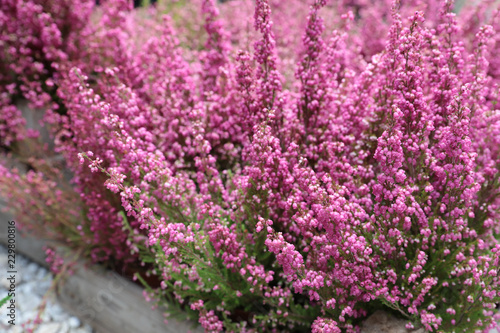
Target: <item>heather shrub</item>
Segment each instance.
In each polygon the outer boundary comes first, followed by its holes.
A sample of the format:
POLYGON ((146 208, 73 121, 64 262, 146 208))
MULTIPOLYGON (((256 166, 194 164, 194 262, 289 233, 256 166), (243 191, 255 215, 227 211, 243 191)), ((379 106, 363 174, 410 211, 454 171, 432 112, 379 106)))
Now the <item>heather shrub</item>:
MULTIPOLYGON (((147 298, 197 319, 207 332, 231 331, 238 332, 354 332, 361 320, 380 307, 408 320, 407 328, 422 327, 427 331, 458 332, 485 331, 493 324, 495 304, 499 302, 499 127, 498 95, 500 31, 498 5, 491 1, 465 6, 457 16, 451 1, 313 1, 307 4, 301 1, 235 1, 219 5, 212 0, 159 4, 156 10, 133 12, 126 1, 108 1, 81 35, 88 48, 77 61, 68 61, 58 75, 55 99, 64 107, 64 114, 51 111, 48 116, 57 152, 62 154, 74 176, 74 188, 86 212, 83 239, 92 239, 92 256, 97 262, 116 258, 127 263, 139 260, 159 283, 148 286, 142 273, 135 276, 147 285, 147 298)), ((35 181, 35 191, 44 188, 35 181)))
MULTIPOLYGON (((254 320, 249 325, 262 330, 269 321, 281 329, 292 323, 297 330, 301 323, 289 318, 290 308, 295 308, 308 297, 308 316, 319 315, 312 329, 334 331, 336 327, 350 328, 352 319, 366 315, 370 302, 378 302, 401 313, 414 325, 422 325, 427 329, 466 329, 488 324, 484 313, 496 302, 496 284, 494 227, 495 204, 491 201, 489 213, 482 215, 481 188, 486 185, 491 196, 497 188, 484 180, 479 155, 489 145, 472 139, 479 135, 476 121, 491 129, 492 116, 486 97, 491 86, 487 76, 491 27, 483 27, 463 37, 448 3, 427 26, 420 11, 403 21, 397 7, 385 12, 393 17, 384 51, 373 54, 369 62, 354 65, 345 56, 357 51, 346 46, 347 33, 335 32, 330 42, 324 42, 320 1, 311 7, 297 68, 298 90, 283 90, 268 3, 257 3, 255 26, 262 36, 256 43, 253 57, 242 51, 231 62, 221 26, 213 24, 214 7, 206 7, 207 16, 205 27, 209 36, 200 57, 202 73, 186 84, 187 65, 181 83, 200 89, 200 95, 180 94, 185 88, 172 89, 168 96, 185 106, 178 115, 175 108, 161 116, 176 128, 166 140, 145 126, 131 120, 145 118, 143 90, 119 84, 115 89, 127 91, 120 103, 106 97, 97 108, 94 126, 116 138, 108 141, 114 150, 112 161, 93 159, 91 168, 108 172, 108 188, 121 193, 124 208, 149 232, 144 251, 150 256, 152 247, 163 284, 156 292, 166 297, 173 295, 200 312, 201 322, 207 330, 241 329, 228 315, 239 309, 228 302, 229 294, 264 294, 258 302, 269 307, 264 318, 253 308, 244 309, 254 320), (230 288, 231 284, 208 273, 211 269, 255 285, 230 288), (281 304, 273 305, 272 281, 276 281, 281 304), (133 117, 123 119, 123 111, 113 109, 126 102, 133 117), (275 263, 261 254, 266 248, 275 255, 275 263), (256 277, 255 266, 261 266, 262 275, 256 277), (220 299, 212 303, 206 301, 218 294, 220 299)), ((98 96, 77 78, 70 84, 91 102, 98 96)), ((155 106, 149 113, 155 115, 161 107, 155 106)), ((162 76, 177 78, 175 71, 162 76)), ((149 92, 159 86, 156 81, 149 92)))

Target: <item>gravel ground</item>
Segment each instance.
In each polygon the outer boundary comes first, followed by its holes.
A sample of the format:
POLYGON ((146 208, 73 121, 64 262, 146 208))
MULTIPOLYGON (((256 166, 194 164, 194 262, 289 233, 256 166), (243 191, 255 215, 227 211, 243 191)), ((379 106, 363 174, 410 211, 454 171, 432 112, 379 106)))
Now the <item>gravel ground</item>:
MULTIPOLYGON (((7 304, 0 308, 0 332, 11 333, 19 333, 23 332, 21 324, 35 318, 37 313, 37 309, 51 284, 52 276, 48 270, 20 255, 16 253, 15 267, 17 272, 16 276, 15 299, 16 311, 15 326, 10 325, 8 315, 7 304)), ((34 333, 94 333, 90 326, 82 324, 78 318, 66 313, 52 296, 49 301, 45 311, 42 316, 42 322, 34 333)), ((9 275, 7 266, 8 262, 7 254, 7 250, 4 246, 0 246, 0 300, 7 295, 7 291, 10 287, 10 283, 7 279, 9 275)))

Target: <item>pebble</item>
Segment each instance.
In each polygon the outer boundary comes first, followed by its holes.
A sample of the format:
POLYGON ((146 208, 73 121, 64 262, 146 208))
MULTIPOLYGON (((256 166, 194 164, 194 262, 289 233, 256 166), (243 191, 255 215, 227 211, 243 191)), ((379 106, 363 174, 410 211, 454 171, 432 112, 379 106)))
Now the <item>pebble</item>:
POLYGON ((91 330, 90 326, 86 326, 78 328, 72 330, 71 333, 92 333, 92 328, 91 330))
POLYGON ((41 305, 42 301, 42 297, 39 296, 31 292, 31 290, 32 289, 24 290, 24 293, 17 297, 18 301, 20 302, 16 302, 19 310, 28 312, 32 311, 36 311, 39 306, 41 305), (29 297, 29 301, 23 297, 21 297, 25 295, 30 295, 29 297))
POLYGON ((26 311, 21 311, 21 310, 15 315, 17 316, 16 321, 18 321, 22 323, 35 319, 38 313, 36 310, 26 311))
POLYGON ((37 272, 39 267, 38 266, 36 263, 30 262, 26 268, 26 273, 33 275, 37 272))
MULTIPOLYGON (((52 277, 48 270, 16 253, 16 325, 12 326, 7 322, 11 319, 6 316, 6 310, 7 304, 0 308, 0 332, 4 333, 23 333, 25 330, 20 325, 29 321, 35 319, 38 312, 38 307, 41 303, 44 296, 51 287, 52 277)), ((35 333, 94 333, 91 327, 86 324, 82 324, 78 318, 67 313, 53 298, 49 298, 45 311, 41 314, 42 323, 36 328, 35 333)), ((0 245, 0 296, 4 296, 11 284, 6 279, 7 263, 7 249, 0 245)))
POLYGON ((24 333, 23 330, 24 329, 20 326, 15 326, 11 328, 8 332, 11 333, 24 333))
POLYGON ((76 317, 70 317, 67 322, 68 322, 69 326, 72 328, 76 328, 80 326, 80 320, 76 317))
POLYGON ((62 321, 61 326, 58 332, 56 333, 69 333, 70 330, 70 326, 68 322, 66 321, 67 322, 63 322, 62 321))
POLYGON ((35 275, 35 279, 39 280, 43 280, 46 276, 48 273, 48 272, 45 268, 41 267, 40 268, 35 275))
MULTIPOLYGON (((3 275, 2 273, 2 278, 0 281, 0 286, 4 288, 5 289, 9 289, 11 284, 11 282, 6 278, 10 275, 8 273, 4 273, 3 275)), ((16 279, 14 284, 17 286, 22 282, 22 274, 19 274, 19 271, 16 275, 16 279)), ((5 267, 5 271, 7 270, 7 266, 0 266, 1 267, 5 267)))
POLYGON ((10 318, 6 316, 6 311, 4 310, 5 306, 0 310, 0 312, 2 315, 0 317, 0 329, 5 327, 9 325, 8 320, 9 322, 10 318))
POLYGON ((59 323, 43 323, 39 325, 39 326, 35 331, 35 333, 58 333, 61 327, 61 324, 59 323))

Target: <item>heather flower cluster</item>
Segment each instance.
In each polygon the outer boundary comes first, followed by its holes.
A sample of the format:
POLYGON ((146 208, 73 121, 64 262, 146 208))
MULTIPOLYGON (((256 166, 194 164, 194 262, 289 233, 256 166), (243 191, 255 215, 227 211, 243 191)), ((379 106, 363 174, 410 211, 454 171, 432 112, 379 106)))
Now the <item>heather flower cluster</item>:
MULTIPOLYGON (((53 150, 64 162, 73 186, 68 189, 54 167, 30 158, 31 171, 24 174, 5 165, 1 169, 0 190, 29 215, 43 212, 48 234, 62 243, 75 245, 96 262, 117 261, 126 266, 142 266, 135 277, 146 286, 146 298, 196 320, 208 332, 355 332, 364 318, 380 308, 408 320, 407 327, 442 332, 486 332, 495 325, 496 304, 500 303, 500 111, 497 103, 500 90, 500 7, 490 0, 459 8, 451 1, 325 1, 234 0, 220 4, 214 0, 168 1, 150 9, 133 9, 126 0, 109 0, 97 7, 69 2, 66 7, 36 5, 34 1, 10 1, 0 12, 0 30, 12 32, 0 43, 3 58, 28 54, 0 80, 10 80, 1 90, 0 143, 15 153, 13 142, 23 140, 24 122, 14 102, 21 97, 46 109, 45 124, 54 139, 53 150), (51 29, 66 27, 57 43, 42 36, 38 45, 21 37, 31 28, 20 20, 13 22, 6 10, 25 6, 48 14, 37 16, 51 29), (27 53, 43 48, 43 65, 53 68, 37 74, 37 59, 27 53), (9 191, 15 181, 21 186, 18 192, 9 191), (55 214, 66 216, 54 222, 55 214)), ((26 228, 44 229, 25 218, 26 228)))

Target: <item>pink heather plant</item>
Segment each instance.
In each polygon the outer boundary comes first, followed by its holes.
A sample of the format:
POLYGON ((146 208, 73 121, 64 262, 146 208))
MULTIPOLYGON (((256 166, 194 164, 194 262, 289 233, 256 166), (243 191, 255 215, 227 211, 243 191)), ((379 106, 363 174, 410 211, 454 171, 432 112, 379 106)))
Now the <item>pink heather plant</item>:
MULTIPOLYGON (((423 327, 426 331, 455 332, 487 331, 493 324, 496 303, 500 302, 499 260, 500 204, 500 113, 498 109, 500 28, 498 5, 485 1, 454 14, 452 1, 332 1, 320 0, 284 2, 257 0, 253 6, 244 0, 218 4, 213 0, 171 3, 143 15, 150 18, 147 33, 137 27, 142 19, 126 1, 107 1, 94 22, 82 29, 81 40, 88 47, 77 60, 66 61, 57 75, 57 95, 51 96, 67 112, 47 114, 57 149, 74 175, 75 190, 86 209, 85 225, 90 229, 93 259, 129 262, 139 259, 158 280, 160 287, 148 286, 148 296, 158 304, 176 305, 199 321, 207 332, 354 332, 362 319, 380 307, 408 320, 408 328, 423 327), (184 26, 188 12, 199 18, 184 26), (170 17, 159 15, 161 8, 169 9, 170 17)), ((1 132, 2 140, 14 140, 13 134, 1 132)), ((7 119, 22 129, 22 121, 7 119)))
POLYGON ((30 101, 30 107, 37 108, 57 105, 57 99, 55 95, 58 71, 62 70, 69 61, 79 57, 80 45, 79 34, 88 22, 93 3, 91 0, 79 1, 68 0, 54 1, 21 0, 4 0, 0 4, 0 146, 4 149, 13 149, 12 145, 18 140, 35 135, 24 128, 25 122, 16 104, 23 99, 30 101))
POLYGON ((4 67, 0 74, 1 85, 0 89, 2 110, 0 118, 0 144, 5 151, 14 153, 14 157, 29 165, 32 170, 26 175, 2 167, 0 175, 0 187, 4 196, 13 203, 10 207, 25 227, 41 235, 58 241, 75 249, 85 249, 84 253, 90 255, 94 261, 116 259, 124 263, 133 262, 136 258, 130 255, 130 251, 125 242, 127 238, 118 215, 119 201, 109 202, 100 198, 110 194, 95 177, 89 183, 71 164, 72 158, 65 158, 64 168, 69 166, 73 174, 74 190, 63 185, 66 181, 50 162, 30 161, 29 148, 35 150, 37 158, 54 159, 54 152, 39 153, 46 150, 35 140, 25 140, 29 137, 36 137, 36 133, 24 127, 25 121, 16 105, 23 99, 28 99, 31 107, 48 108, 44 119, 55 138, 57 155, 62 153, 62 157, 75 156, 79 150, 68 144, 68 135, 73 135, 66 128, 67 118, 66 114, 67 108, 58 97, 59 83, 71 66, 78 65, 93 73, 102 72, 102 67, 113 66, 115 61, 126 63, 128 58, 124 50, 131 41, 126 29, 127 23, 126 11, 132 7, 126 2, 112 1, 101 7, 103 12, 92 12, 94 1, 4 1, 0 6, 0 37, 1 63, 4 67), (91 16, 101 18, 97 23, 90 22, 91 16))

